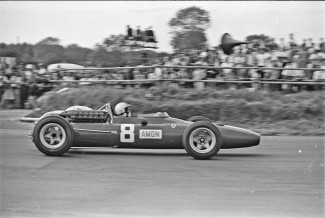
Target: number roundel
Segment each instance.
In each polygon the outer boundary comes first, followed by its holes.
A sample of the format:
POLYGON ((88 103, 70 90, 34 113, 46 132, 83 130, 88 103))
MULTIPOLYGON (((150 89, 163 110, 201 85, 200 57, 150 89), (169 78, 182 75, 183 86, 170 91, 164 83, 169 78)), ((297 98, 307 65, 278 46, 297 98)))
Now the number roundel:
POLYGON ((135 138, 134 133, 134 124, 121 124, 121 128, 120 139, 121 142, 132 143, 133 143, 135 138))

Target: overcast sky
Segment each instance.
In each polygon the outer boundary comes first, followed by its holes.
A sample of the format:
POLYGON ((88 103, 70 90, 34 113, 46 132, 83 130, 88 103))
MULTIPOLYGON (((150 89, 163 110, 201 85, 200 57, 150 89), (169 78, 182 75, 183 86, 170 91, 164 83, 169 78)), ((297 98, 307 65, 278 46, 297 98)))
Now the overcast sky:
POLYGON ((156 1, 75 1, 33 1, 29 2, 9 1, 0 1, 0 42, 9 43, 25 42, 34 44, 48 36, 57 37, 61 40, 61 44, 65 46, 74 43, 84 47, 93 48, 95 44, 101 42, 106 37, 112 34, 126 33, 126 25, 146 27, 152 26, 158 41, 159 51, 171 51, 170 42, 171 38, 169 33, 171 29, 168 24, 171 18, 175 17, 177 11, 192 6, 196 6, 208 11, 211 18, 211 27, 206 31, 210 46, 218 45, 222 34, 228 31, 236 40, 244 40, 246 36, 253 34, 265 34, 276 38, 277 42, 281 37, 288 39, 289 33, 294 33, 298 43, 304 38, 313 38, 315 42, 319 42, 319 37, 325 37, 325 3, 321 1, 314 2, 300 1, 272 2, 268 1, 156 1))

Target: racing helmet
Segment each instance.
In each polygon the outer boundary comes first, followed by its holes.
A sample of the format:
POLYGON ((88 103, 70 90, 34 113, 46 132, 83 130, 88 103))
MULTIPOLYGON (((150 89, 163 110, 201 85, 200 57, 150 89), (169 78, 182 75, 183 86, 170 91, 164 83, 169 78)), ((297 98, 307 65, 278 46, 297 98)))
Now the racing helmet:
POLYGON ((119 102, 121 103, 118 103, 115 107, 114 111, 117 116, 119 116, 123 115, 127 117, 130 117, 131 116, 131 112, 130 105, 124 102, 119 102))

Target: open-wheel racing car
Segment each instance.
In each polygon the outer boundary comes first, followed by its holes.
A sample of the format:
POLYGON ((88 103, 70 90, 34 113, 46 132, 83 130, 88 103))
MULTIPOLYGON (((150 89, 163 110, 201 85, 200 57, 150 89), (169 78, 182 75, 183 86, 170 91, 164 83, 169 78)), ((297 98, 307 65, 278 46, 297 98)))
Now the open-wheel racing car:
POLYGON ((191 117, 189 120, 183 120, 171 117, 165 112, 159 112, 151 114, 139 114, 135 116, 126 117, 122 116, 115 116, 114 112, 111 107, 110 103, 107 103, 97 110, 82 106, 73 106, 65 110, 48 112, 36 121, 34 128, 29 135, 32 139, 38 150, 47 155, 52 156, 59 156, 69 151, 70 147, 102 147, 168 149, 185 149, 189 155, 197 159, 208 159, 216 155, 220 149, 240 148, 258 145, 260 141, 260 135, 252 131, 232 126, 215 123, 212 123, 208 118, 200 116, 191 117))

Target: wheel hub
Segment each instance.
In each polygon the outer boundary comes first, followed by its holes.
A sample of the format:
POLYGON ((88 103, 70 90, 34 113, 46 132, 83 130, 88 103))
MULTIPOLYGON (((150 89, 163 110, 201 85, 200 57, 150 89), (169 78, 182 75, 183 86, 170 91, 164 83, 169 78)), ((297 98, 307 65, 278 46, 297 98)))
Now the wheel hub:
POLYGON ((50 124, 46 124, 41 130, 40 133, 40 137, 42 142, 44 146, 51 149, 55 149, 61 147, 64 143, 66 139, 66 133, 62 126, 59 125, 55 123, 48 123, 50 124))
POLYGON ((190 138, 190 145, 192 148, 194 150, 199 153, 206 153, 212 150, 214 147, 216 143, 216 138, 213 132, 207 128, 203 127, 196 129, 191 133, 190 138))
POLYGON ((206 139, 205 137, 200 137, 199 141, 202 143, 205 143, 206 139))

